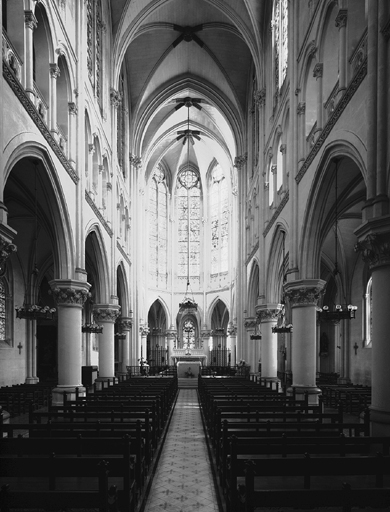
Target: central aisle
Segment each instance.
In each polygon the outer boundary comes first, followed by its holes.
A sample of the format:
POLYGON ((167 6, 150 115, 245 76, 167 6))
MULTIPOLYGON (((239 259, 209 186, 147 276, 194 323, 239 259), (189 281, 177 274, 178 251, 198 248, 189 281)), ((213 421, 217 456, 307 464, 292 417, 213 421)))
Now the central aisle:
POLYGON ((201 417, 196 389, 180 389, 178 397, 156 472, 152 481, 144 512, 154 512, 166 510, 170 512, 191 512, 197 510, 204 512, 219 512, 218 502, 201 417))

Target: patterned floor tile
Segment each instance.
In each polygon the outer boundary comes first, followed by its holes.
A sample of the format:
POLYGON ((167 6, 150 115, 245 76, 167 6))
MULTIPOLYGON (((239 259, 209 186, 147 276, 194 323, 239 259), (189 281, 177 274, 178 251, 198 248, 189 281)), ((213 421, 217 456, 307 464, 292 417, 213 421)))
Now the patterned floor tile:
POLYGON ((158 512, 166 510, 173 512, 190 512, 195 510, 205 512, 218 512, 219 508, 210 465, 196 391, 192 389, 180 389, 178 398, 159 462, 148 497, 144 512, 158 512))

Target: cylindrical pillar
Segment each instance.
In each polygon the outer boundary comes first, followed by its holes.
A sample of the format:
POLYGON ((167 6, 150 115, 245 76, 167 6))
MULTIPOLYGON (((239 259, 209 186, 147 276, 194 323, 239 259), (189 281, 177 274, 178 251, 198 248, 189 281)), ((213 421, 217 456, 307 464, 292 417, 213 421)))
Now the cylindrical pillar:
POLYGON ((130 366, 130 333, 132 326, 132 321, 130 317, 120 317, 119 322, 118 320, 119 325, 119 329, 122 333, 124 335, 121 341, 121 351, 120 372, 123 374, 127 374, 127 366, 130 366))
POLYGON ((228 328, 227 348, 230 350, 230 366, 234 366, 237 364, 236 357, 236 348, 237 332, 237 328, 234 324, 230 322, 228 328))
POLYGON ((277 357, 278 353, 277 338, 277 334, 272 332, 272 328, 276 326, 278 317, 279 310, 277 304, 270 304, 266 305, 261 305, 256 307, 256 313, 261 322, 261 331, 262 335, 261 346, 261 377, 266 379, 266 381, 271 383, 270 385, 272 388, 272 382, 275 382, 279 380, 277 374, 277 357))
POLYGON ((148 335, 150 331, 149 327, 145 324, 146 325, 141 325, 139 330, 140 334, 140 359, 142 360, 146 360, 147 358, 147 335, 148 335))
POLYGON ((114 330, 114 324, 120 313, 120 306, 111 304, 101 305, 95 305, 93 311, 94 319, 98 324, 103 326, 103 332, 99 336, 99 376, 97 381, 115 381, 115 377, 114 330))
POLYGON ((80 394, 85 393, 85 389, 81 383, 81 377, 82 355, 81 347, 82 337, 82 308, 88 296, 90 284, 82 281, 68 280, 54 280, 49 283, 51 287, 53 295, 57 305, 58 315, 58 384, 52 393, 52 399, 53 405, 62 405, 64 398, 64 392, 70 400, 75 398, 76 388, 79 388, 80 394))
POLYGON ((317 403, 320 390, 316 385, 316 375, 317 371, 316 364, 316 353, 317 313, 316 308, 323 291, 326 282, 319 279, 307 279, 294 281, 283 285, 292 310, 293 337, 292 342, 292 385, 288 392, 293 392, 293 387, 298 399, 303 399, 305 392, 309 392, 309 403, 317 403))

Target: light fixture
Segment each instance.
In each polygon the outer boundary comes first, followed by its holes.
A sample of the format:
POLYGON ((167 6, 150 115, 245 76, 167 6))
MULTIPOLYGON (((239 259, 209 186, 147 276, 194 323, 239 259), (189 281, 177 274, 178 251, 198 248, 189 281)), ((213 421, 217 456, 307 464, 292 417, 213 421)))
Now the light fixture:
POLYGON ((103 332, 103 326, 100 325, 95 323, 87 323, 83 325, 82 326, 82 332, 85 333, 92 333, 99 334, 103 332))
POLYGON ((283 252, 282 268, 283 276, 283 281, 281 302, 278 306, 277 325, 271 328, 272 333, 290 333, 293 331, 293 327, 291 323, 286 325, 285 316, 285 304, 284 285, 286 281, 286 274, 284 270, 285 260, 285 233, 283 230, 283 238, 282 242, 283 252))
POLYGON ((250 339, 254 341, 263 339, 262 338, 262 334, 260 328, 260 322, 256 321, 255 330, 254 334, 252 334, 250 335, 250 339))
MULTIPOLYGON (((324 321, 338 322, 341 320, 347 320, 354 319, 356 314, 357 306, 344 304, 333 304, 331 310, 328 305, 324 305, 322 308, 318 307, 317 309, 318 313, 318 321, 324 321)), ((338 266, 338 253, 337 249, 338 245, 338 172, 339 164, 341 159, 338 158, 334 160, 335 162, 335 224, 334 228, 335 236, 335 266, 333 272, 333 276, 335 277, 340 274, 338 266)))
MULTIPOLYGON (((52 320, 56 311, 56 309, 46 305, 41 305, 39 299, 37 304, 29 304, 27 298, 27 283, 25 283, 25 292, 23 306, 16 306, 15 309, 17 318, 35 320, 39 319, 52 320)), ((34 246, 34 265, 31 274, 36 280, 40 272, 37 266, 37 243, 38 229, 37 206, 37 162, 33 160, 34 170, 34 209, 35 223, 34 246)))

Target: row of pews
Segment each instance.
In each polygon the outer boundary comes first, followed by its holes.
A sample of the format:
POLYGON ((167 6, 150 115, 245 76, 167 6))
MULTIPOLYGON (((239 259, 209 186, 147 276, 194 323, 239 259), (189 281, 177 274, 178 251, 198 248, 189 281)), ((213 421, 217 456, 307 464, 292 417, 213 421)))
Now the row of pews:
POLYGON ((44 508, 49 510, 82 509, 106 512, 119 510, 133 512, 138 510, 145 494, 147 483, 153 469, 178 393, 177 377, 147 378, 140 377, 116 384, 84 396, 79 396, 74 400, 66 399, 63 405, 36 410, 32 404, 29 409, 28 423, 0 423, 0 511, 3 512, 19 508, 44 508))
POLYGON ((337 507, 346 512, 354 506, 390 507, 390 437, 370 437, 370 421, 368 408, 361 418, 356 417, 356 422, 345 421, 346 417, 342 403, 335 404, 334 408, 325 408, 321 396, 318 404, 309 404, 308 395, 302 401, 262 384, 246 380, 222 378, 207 378, 201 377, 198 387, 202 413, 208 438, 212 449, 212 459, 227 512, 245 511, 250 512, 263 507, 291 507, 296 508, 337 507))
POLYGON ((26 413, 31 405, 36 409, 41 407, 48 406, 51 402, 52 386, 45 384, 28 384, 24 383, 7 386, 0 387, 0 409, 4 409, 12 418, 26 413))

